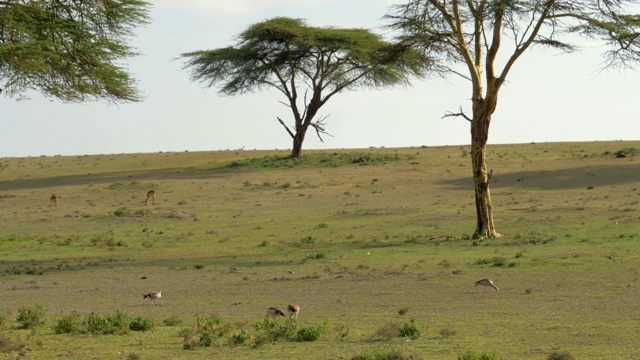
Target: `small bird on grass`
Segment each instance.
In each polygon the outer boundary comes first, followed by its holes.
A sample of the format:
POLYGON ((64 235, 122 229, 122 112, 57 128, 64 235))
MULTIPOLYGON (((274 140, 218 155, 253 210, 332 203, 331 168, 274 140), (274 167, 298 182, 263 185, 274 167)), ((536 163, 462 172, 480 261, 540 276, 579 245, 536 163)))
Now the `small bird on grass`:
POLYGON ((150 304, 152 305, 156 305, 156 300, 162 297, 162 290, 158 291, 150 291, 147 293, 143 294, 143 299, 148 298, 150 299, 150 304))
POLYGON ((495 286, 492 280, 484 278, 476 282, 475 281, 475 286, 476 286, 480 285, 484 287, 484 292, 487 292, 487 289, 490 287, 494 288, 496 292, 498 291, 498 287, 495 286))

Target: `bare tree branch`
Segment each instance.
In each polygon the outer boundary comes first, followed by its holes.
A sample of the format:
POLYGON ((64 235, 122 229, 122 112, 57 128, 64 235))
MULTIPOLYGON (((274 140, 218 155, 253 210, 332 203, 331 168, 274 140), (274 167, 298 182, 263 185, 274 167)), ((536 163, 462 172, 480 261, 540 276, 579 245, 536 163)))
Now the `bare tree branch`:
POLYGON ((283 126, 292 138, 295 138, 295 136, 294 134, 284 122, 283 120, 278 117, 277 118, 282 126, 283 126))
POLYGON ((448 112, 444 115, 443 114, 442 118, 453 117, 462 117, 467 120, 467 121, 472 122, 472 119, 466 115, 462 109, 462 107, 460 107, 458 113, 448 112))
POLYGON ((331 115, 327 115, 314 122, 314 121, 310 122, 310 126, 314 127, 316 131, 317 135, 321 142, 325 142, 324 141, 321 136, 321 133, 332 137, 334 136, 326 132, 325 127, 324 120, 325 120, 331 115))

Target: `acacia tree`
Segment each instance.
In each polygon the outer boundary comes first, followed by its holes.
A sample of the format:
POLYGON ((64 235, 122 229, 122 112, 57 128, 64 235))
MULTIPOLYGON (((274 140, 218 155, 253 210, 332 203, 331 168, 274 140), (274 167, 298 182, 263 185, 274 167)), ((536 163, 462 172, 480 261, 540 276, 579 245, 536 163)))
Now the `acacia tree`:
POLYGON ((575 33, 608 48, 604 53, 604 67, 627 67, 640 61, 640 15, 629 13, 630 8, 639 1, 605 0, 571 1, 468 0, 464 1, 412 0, 405 4, 393 6, 387 17, 391 28, 399 32, 398 41, 422 52, 435 62, 434 67, 442 75, 455 74, 468 80, 471 88, 471 115, 467 115, 461 107, 459 112, 449 112, 445 116, 462 117, 470 122, 471 134, 471 154, 477 218, 475 236, 498 237, 494 223, 489 185, 491 172, 487 171, 486 150, 491 119, 497 105, 499 92, 518 59, 529 50, 538 47, 547 47, 563 52, 570 52, 578 49, 575 33), (503 37, 508 39, 507 45, 503 45, 503 37), (499 68, 497 59, 503 59, 499 68))
POLYGON ((135 27, 148 22, 149 3, 139 0, 0 0, 0 89, 6 96, 24 98, 27 91, 34 90, 66 102, 77 102, 92 99, 104 99, 114 102, 139 100, 135 83, 119 60, 137 54, 127 43, 135 27))
POLYGON ((190 70, 191 81, 204 83, 207 88, 221 83, 220 94, 233 95, 274 87, 287 98, 282 103, 291 109, 294 122, 293 130, 287 127, 283 120, 277 118, 293 139, 291 158, 299 158, 302 154, 302 146, 309 126, 314 127, 319 137, 325 130, 322 119, 314 120, 321 107, 336 94, 344 90, 360 87, 384 87, 408 82, 408 76, 419 76, 430 63, 417 52, 409 48, 391 44, 365 29, 322 28, 307 26, 303 20, 280 17, 252 25, 239 36, 237 46, 186 53, 181 56, 187 59, 184 68, 190 70), (303 95, 300 86, 305 88, 303 95))

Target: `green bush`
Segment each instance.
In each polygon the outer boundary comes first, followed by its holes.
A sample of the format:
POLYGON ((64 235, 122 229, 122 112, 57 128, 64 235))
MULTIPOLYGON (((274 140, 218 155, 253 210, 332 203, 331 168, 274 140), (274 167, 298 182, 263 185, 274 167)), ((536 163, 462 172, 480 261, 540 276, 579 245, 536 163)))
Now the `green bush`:
POLYGON ((496 353, 492 352, 489 353, 485 352, 479 353, 472 351, 468 351, 463 354, 459 356, 458 355, 458 360, 495 360, 498 358, 496 353))
POLYGON ((233 335, 231 341, 232 345, 242 345, 246 343, 250 338, 250 335, 244 330, 240 331, 242 332, 233 335))
POLYGON ((420 337, 421 333, 421 326, 419 326, 415 323, 415 319, 411 319, 410 321, 404 324, 403 325, 399 330, 399 336, 402 337, 408 337, 412 339, 416 339, 420 337))
POLYGON ((561 352, 554 352, 550 354, 547 358, 547 360, 573 360, 575 359, 573 355, 567 351, 563 351, 561 352))
POLYGON ((53 329, 56 334, 69 334, 76 333, 80 331, 80 322, 79 318, 77 314, 70 314, 72 315, 67 315, 57 320, 56 324, 54 325, 53 329))
POLYGON ((275 342, 281 338, 289 340, 294 339, 297 329, 297 324, 294 322, 287 321, 281 324, 276 321, 269 318, 266 318, 262 321, 254 324, 254 330, 261 332, 266 336, 271 343, 275 342))
POLYGON ((181 323, 182 321, 176 314, 172 315, 168 318, 164 320, 163 321, 166 326, 175 326, 181 323))
POLYGON ((129 329, 133 331, 147 331, 153 329, 155 325, 154 324, 150 319, 139 316, 138 316, 129 323, 129 329))
POLYGON ((295 337, 295 341, 302 342, 309 342, 314 341, 319 339, 321 335, 326 329, 326 323, 321 326, 314 325, 302 327, 296 331, 295 337))
POLYGON ((92 334, 128 334, 129 326, 128 316, 119 311, 114 315, 101 316, 93 313, 86 315, 82 323, 82 325, 85 331, 92 334))
POLYGON ((222 319, 215 317, 210 317, 206 315, 201 315, 196 318, 196 326, 190 329, 188 328, 183 329, 180 334, 183 339, 183 349, 188 350, 193 350, 199 347, 208 347, 220 344, 220 339, 222 338, 228 333, 229 327, 223 323, 222 319))
POLYGON ((128 217, 133 216, 133 211, 125 207, 123 207, 119 209, 115 211, 114 210, 114 215, 120 217, 128 217))
POLYGON ((351 360, 408 360, 415 358, 412 356, 407 356, 403 355, 401 351, 395 350, 387 350, 383 352, 375 351, 369 352, 351 357, 351 360))
POLYGON ((40 325, 44 324, 44 311, 41 305, 37 305, 33 308, 25 307, 20 307, 18 310, 18 315, 16 320, 22 324, 22 328, 26 329, 30 329, 40 325))

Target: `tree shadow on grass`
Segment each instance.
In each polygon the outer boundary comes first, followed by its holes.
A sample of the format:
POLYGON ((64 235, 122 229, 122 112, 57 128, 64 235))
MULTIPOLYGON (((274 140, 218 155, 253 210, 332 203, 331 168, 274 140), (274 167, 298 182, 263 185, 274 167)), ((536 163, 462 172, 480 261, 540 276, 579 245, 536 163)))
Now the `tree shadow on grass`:
MULTIPOLYGON (((624 185, 636 183, 640 185, 640 163, 626 163, 592 166, 575 167, 563 169, 501 173, 499 168, 494 169, 489 185, 494 189, 507 188, 525 188, 545 190, 565 190, 593 187, 624 185)), ((439 183, 454 188, 468 188, 473 186, 469 178, 444 179, 439 183)))

